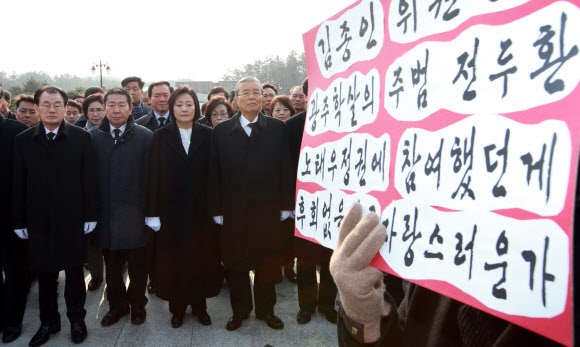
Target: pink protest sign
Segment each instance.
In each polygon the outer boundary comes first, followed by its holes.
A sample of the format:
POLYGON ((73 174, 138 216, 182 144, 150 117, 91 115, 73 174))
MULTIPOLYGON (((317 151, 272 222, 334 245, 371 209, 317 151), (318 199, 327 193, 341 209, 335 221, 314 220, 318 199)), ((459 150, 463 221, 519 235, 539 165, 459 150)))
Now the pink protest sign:
POLYGON ((303 35, 309 80, 308 110, 299 163, 296 202, 296 235, 334 249, 341 219, 353 201, 361 201, 365 210, 377 212, 387 229, 387 239, 373 265, 381 269, 502 318, 564 344, 572 345, 572 237, 579 140, 580 78, 580 1, 516 0, 511 2, 475 0, 466 5, 454 2, 402 0, 361 0, 303 35))

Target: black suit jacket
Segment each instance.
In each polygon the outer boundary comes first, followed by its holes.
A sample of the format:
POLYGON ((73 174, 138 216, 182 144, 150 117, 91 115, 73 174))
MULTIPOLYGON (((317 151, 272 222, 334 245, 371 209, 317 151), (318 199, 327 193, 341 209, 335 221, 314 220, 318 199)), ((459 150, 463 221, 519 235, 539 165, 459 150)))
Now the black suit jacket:
POLYGON ((0 203, 0 235, 0 242, 12 240, 16 239, 17 237, 12 228, 10 215, 11 197, 11 189, 13 169, 13 150, 15 136, 28 129, 28 126, 22 123, 5 118, 0 114, 0 203))
POLYGON ((7 116, 6 114, 6 119, 17 120, 15 113, 11 111, 8 111, 7 116))
MULTIPOLYGON (((153 132, 159 128, 160 128, 155 116, 152 108, 150 112, 149 112, 144 116, 136 120, 135 123, 141 126, 145 127, 153 132)), ((165 125, 169 124, 170 122, 169 120, 165 125)))
POLYGON ((259 114, 257 122, 259 128, 256 137, 252 140, 243 129, 240 122, 241 115, 237 114, 230 119, 219 124, 214 128, 211 145, 208 189, 209 209, 211 217, 223 215, 224 221, 220 242, 223 261, 226 267, 239 270, 252 269, 279 264, 279 257, 281 243, 280 224, 280 210, 293 210, 290 176, 290 160, 284 122, 259 114))
POLYGON ((12 203, 13 228, 27 228, 29 236, 29 254, 31 271, 53 272, 76 266, 82 265, 86 259, 87 246, 84 231, 84 222, 97 221, 97 181, 95 163, 95 156, 91 143, 91 135, 85 130, 69 124, 63 121, 54 140, 50 144, 46 136, 45 128, 42 122, 18 135, 15 140, 12 203))

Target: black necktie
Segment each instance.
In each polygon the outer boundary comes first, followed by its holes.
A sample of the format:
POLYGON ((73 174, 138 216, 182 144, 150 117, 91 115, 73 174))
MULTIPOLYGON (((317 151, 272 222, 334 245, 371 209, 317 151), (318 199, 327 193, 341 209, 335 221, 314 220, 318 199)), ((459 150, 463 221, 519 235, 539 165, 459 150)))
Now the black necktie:
POLYGON ((161 117, 157 120, 159 120, 159 127, 163 127, 165 124, 166 119, 163 117, 161 117))
POLYGON ((114 129, 113 131, 115 135, 114 139, 115 139, 116 142, 119 139, 120 135, 120 129, 114 129))
POLYGON ((257 137, 259 132, 259 128, 260 128, 258 124, 256 123, 251 123, 248 125, 251 129, 250 139, 253 143, 257 137))
POLYGON ((50 131, 47 135, 48 137, 49 143, 52 143, 56 135, 55 133, 51 132, 50 131))

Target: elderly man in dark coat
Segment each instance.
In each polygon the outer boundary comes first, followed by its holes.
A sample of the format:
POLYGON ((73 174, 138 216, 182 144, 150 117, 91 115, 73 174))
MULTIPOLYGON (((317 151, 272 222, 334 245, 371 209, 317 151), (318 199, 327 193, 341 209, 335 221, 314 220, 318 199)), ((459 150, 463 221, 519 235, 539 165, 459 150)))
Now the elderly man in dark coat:
MULTIPOLYGON (((100 216, 97 228, 91 238, 91 242, 95 247, 102 248, 106 266, 107 297, 110 308, 101 321, 102 326, 109 326, 116 323, 119 319, 131 311, 131 321, 135 324, 142 324, 146 318, 145 306, 147 302, 145 294, 146 284, 145 251, 148 235, 146 228, 146 205, 149 153, 152 140, 152 132, 140 126, 136 126, 130 113, 132 108, 130 95, 125 89, 115 88, 106 92, 104 99, 106 117, 98 128, 91 129, 93 145, 96 151, 99 182, 99 204, 100 216), (123 264, 127 260, 130 284, 127 290, 123 279, 123 264)), ((153 227, 160 229, 149 221, 153 227)), ((155 220, 159 225, 159 217, 155 220)))
POLYGON ((226 328, 231 331, 239 328, 243 320, 247 318, 253 309, 249 274, 249 270, 255 270, 254 285, 254 293, 256 304, 256 317, 267 322, 272 329, 283 329, 283 322, 273 314, 276 297, 274 280, 279 272, 281 245, 280 220, 291 216, 292 199, 289 152, 284 123, 276 119, 267 117, 260 113, 262 102, 262 88, 260 82, 251 76, 239 81, 236 87, 237 100, 241 112, 230 119, 217 125, 212 135, 210 158, 209 185, 210 212, 218 223, 223 221, 223 230, 220 236, 221 254, 225 267, 229 270, 230 298, 233 314, 226 328))
POLYGON ((29 238, 29 257, 31 270, 38 273, 41 327, 30 342, 30 346, 40 346, 49 339, 50 334, 58 332, 61 328, 57 302, 58 272, 64 269, 66 274, 65 295, 68 317, 71 323, 72 341, 79 344, 86 338, 87 332, 84 320, 86 312, 84 308, 86 290, 82 265, 86 261, 87 245, 85 233, 92 231, 97 220, 96 195, 96 178, 94 166, 94 154, 89 133, 64 121, 66 109, 67 94, 59 88, 50 86, 39 89, 34 96, 35 108, 41 119, 39 124, 17 136, 15 141, 12 212, 15 231, 21 238, 29 238))
MULTIPOLYGON (((319 312, 323 313, 329 322, 336 323, 337 319, 337 313, 334 308, 335 301, 337 292, 337 288, 330 273, 329 266, 330 258, 332 254, 332 250, 297 237, 295 240, 297 259, 298 295, 299 307, 300 309, 297 316, 297 322, 300 324, 306 324, 311 320, 311 316, 314 311, 318 307, 319 312), (317 264, 321 266, 320 271, 320 285, 317 284, 316 268, 317 264)), ((292 169, 294 185, 296 181, 301 146, 307 111, 306 110, 285 121, 286 125, 290 147, 290 151, 293 165, 292 169)), ((307 97, 308 94, 308 79, 305 79, 302 86, 303 92, 307 97)))
POLYGON ((21 326, 26 304, 26 285, 27 263, 26 259, 27 253, 26 241, 19 239, 11 227, 10 209, 13 162, 13 146, 16 135, 28 129, 27 125, 10 119, 6 119, 0 114, 0 153, 4 153, 0 157, 0 211, 4 211, 0 215, 0 272, 4 271, 5 279, 0 276, 0 326, 3 330, 2 342, 8 343, 17 339, 21 333, 21 326))

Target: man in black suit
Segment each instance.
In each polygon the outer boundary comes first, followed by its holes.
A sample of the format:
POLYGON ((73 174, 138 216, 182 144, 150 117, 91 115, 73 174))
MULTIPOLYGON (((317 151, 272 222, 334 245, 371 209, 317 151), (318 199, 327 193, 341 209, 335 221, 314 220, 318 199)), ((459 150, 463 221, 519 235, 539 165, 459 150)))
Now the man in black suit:
POLYGON ((97 222, 95 157, 92 148, 90 134, 84 130, 69 124, 64 120, 68 96, 61 88, 48 86, 37 90, 34 96, 35 108, 41 119, 39 124, 18 135, 15 140, 12 203, 12 225, 16 234, 23 239, 29 238, 29 258, 31 270, 38 273, 40 312, 41 326, 30 342, 30 346, 39 346, 48 341, 50 335, 60 331, 61 325, 57 302, 57 292, 59 271, 64 270, 66 274, 65 297, 68 317, 70 321, 73 342, 80 343, 87 337, 87 330, 84 321, 86 313, 84 306, 86 295, 83 267, 87 252, 87 240, 85 234, 93 230, 97 222))
POLYGON ((0 87, 0 97, 1 95, 0 104, 0 114, 2 115, 7 119, 16 120, 16 116, 13 112, 9 110, 9 106, 11 105, 11 93, 6 90, 2 90, 0 87))
MULTIPOLYGON (((311 320, 311 316, 314 311, 318 307, 319 312, 323 313, 328 321, 335 324, 337 320, 337 314, 334 308, 335 299, 337 292, 337 288, 330 273, 329 266, 330 258, 332 254, 332 250, 302 239, 296 238, 298 293, 298 297, 300 310, 297 316, 297 322, 300 324, 306 324, 311 320), (320 286, 317 285, 316 268, 317 264, 321 266, 320 273, 320 286)), ((293 177, 293 182, 295 185, 302 139, 307 111, 305 110, 287 120, 286 125, 290 146, 290 151, 293 165, 292 169, 293 177)), ((307 99, 308 93, 308 79, 305 79, 302 85, 302 91, 307 99)))
POLYGON ((236 88, 236 98, 241 111, 230 119, 217 125, 214 129, 210 153, 209 182, 209 210, 217 224, 223 223, 220 243, 222 259, 229 272, 230 298, 233 314, 226 327, 230 331, 237 330, 253 310, 249 270, 255 270, 254 285, 254 293, 256 308, 256 318, 266 321, 269 327, 280 330, 284 327, 283 322, 273 314, 276 301, 275 280, 279 271, 281 243, 280 221, 291 216, 292 196, 290 177, 290 161, 284 123, 260 113, 263 92, 260 82, 255 77, 246 77, 238 82, 236 88))
MULTIPOLYGON (((148 96, 151 101, 152 109, 147 115, 140 118, 135 123, 153 131, 166 125, 170 122, 169 111, 169 98, 174 89, 168 81, 160 81, 151 84, 148 88, 148 96)), ((149 229, 149 240, 147 244, 147 272, 149 276, 149 283, 147 287, 149 294, 154 294, 156 291, 155 274, 154 273, 156 253, 156 233, 149 229)))
POLYGON ((7 343, 12 342, 20 336, 22 329, 22 323, 26 302, 27 263, 26 259, 27 253, 27 246, 25 241, 18 238, 11 227, 10 213, 12 172, 13 146, 16 135, 29 128, 28 126, 13 120, 6 119, 0 114, 0 153, 4 153, 0 157, 0 212, 0 260, 0 274, 3 270, 5 279, 0 276, 0 328, 3 332, 2 342, 7 343))
POLYGON ((135 76, 124 78, 121 83, 122 87, 126 90, 131 94, 132 100, 133 109, 131 113, 135 120, 140 118, 152 111, 152 108, 147 106, 143 105, 142 101, 143 93, 144 82, 140 78, 135 76))

